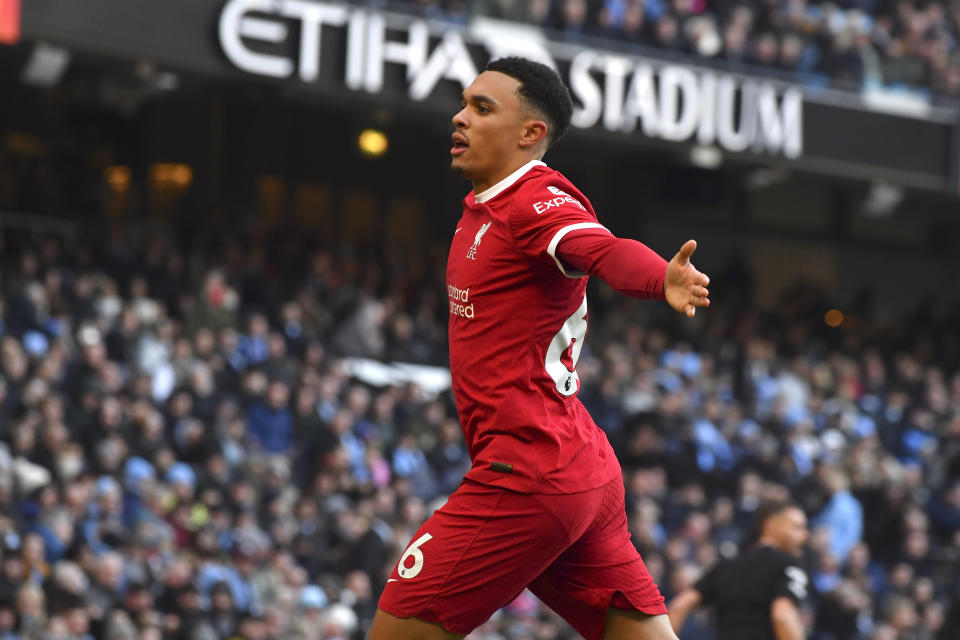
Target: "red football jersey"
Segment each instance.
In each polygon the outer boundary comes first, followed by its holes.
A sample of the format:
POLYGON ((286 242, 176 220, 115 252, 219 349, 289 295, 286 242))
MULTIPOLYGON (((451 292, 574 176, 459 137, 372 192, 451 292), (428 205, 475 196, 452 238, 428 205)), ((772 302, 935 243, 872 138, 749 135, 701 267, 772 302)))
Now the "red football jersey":
POLYGON ((575 368, 587 330, 586 275, 569 272, 554 253, 563 236, 584 228, 602 228, 588 200, 560 173, 535 160, 481 194, 468 194, 464 201, 464 211, 453 237, 447 265, 447 289, 449 301, 449 349, 454 393, 460 420, 473 464, 466 477, 479 482, 528 493, 570 493, 599 487, 621 473, 619 463, 604 433, 595 424, 577 397, 580 384, 575 368))

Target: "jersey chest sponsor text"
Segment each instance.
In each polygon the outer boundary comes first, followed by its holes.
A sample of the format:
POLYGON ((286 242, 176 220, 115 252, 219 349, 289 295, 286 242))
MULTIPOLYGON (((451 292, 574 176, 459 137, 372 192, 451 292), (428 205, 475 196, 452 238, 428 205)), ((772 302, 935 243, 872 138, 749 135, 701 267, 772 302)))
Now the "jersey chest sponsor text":
POLYGON ((470 287, 460 288, 448 281, 447 287, 450 315, 470 319, 475 318, 475 309, 474 305, 470 300, 470 287))

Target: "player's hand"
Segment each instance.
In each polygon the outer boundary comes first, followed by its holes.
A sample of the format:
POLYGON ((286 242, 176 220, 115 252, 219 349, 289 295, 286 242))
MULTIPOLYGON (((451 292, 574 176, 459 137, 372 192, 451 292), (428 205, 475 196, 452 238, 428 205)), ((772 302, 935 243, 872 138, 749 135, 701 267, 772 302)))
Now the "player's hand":
POLYGON ((709 277, 695 268, 689 260, 697 246, 696 241, 691 239, 686 242, 668 264, 664 282, 664 292, 667 302, 677 311, 694 318, 696 307, 706 307, 710 305, 708 288, 709 277))

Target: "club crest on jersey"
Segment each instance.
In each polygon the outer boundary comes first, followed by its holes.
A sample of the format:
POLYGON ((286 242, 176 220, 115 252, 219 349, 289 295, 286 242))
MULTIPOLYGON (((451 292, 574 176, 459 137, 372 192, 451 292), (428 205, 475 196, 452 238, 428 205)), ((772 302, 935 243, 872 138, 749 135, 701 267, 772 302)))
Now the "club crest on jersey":
POLYGON ((481 226, 476 234, 474 243, 468 251, 465 257, 472 260, 476 260, 476 253, 484 235, 492 224, 492 220, 491 220, 481 226))
POLYGON ((558 207, 565 203, 571 203, 585 210, 585 208, 579 201, 560 189, 551 185, 547 186, 548 191, 556 197, 546 200, 534 203, 533 207, 538 216, 551 208, 558 207))

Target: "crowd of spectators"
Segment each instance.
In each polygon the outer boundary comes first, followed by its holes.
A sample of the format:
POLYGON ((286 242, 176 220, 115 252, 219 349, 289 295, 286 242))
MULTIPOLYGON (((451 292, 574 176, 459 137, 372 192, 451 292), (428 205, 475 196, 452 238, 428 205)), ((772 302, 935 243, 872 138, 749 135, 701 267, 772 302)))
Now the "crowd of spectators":
MULTIPOLYGON (((455 489, 469 462, 449 392, 433 396, 415 383, 373 387, 348 374, 345 356, 444 365, 446 312, 442 284, 408 279, 376 252, 329 252, 297 236, 183 238, 119 228, 102 244, 14 232, 0 233, 0 640, 264 639, 343 640, 363 638, 385 578, 419 524, 455 489)), ((794 292, 771 314, 754 309, 743 269, 714 275, 714 308, 683 322, 659 305, 626 300, 592 283, 591 332, 580 359, 581 397, 613 443, 623 464, 632 537, 668 598, 691 583, 711 564, 748 544, 751 514, 765 498, 793 498, 806 509, 815 528, 805 562, 812 578, 806 621, 818 639, 947 638, 960 622, 960 335, 920 314, 906 325, 873 325, 867 308, 835 330, 823 325, 821 301, 807 288, 794 292)), ((526 592, 469 637, 473 640, 566 640, 576 637, 562 620, 526 592)), ((691 618, 684 638, 712 638, 707 611, 691 618)))
MULTIPOLYGON (((477 14, 542 26, 564 39, 584 42, 595 39, 652 47, 670 52, 710 59, 753 73, 774 69, 798 82, 820 86, 838 81, 842 86, 904 88, 960 97, 960 0, 838 0, 834 2, 811 0, 492 0, 408 0, 397 5, 440 19, 462 22, 477 14)), ((363 3, 385 4, 382 0, 356 0, 363 3)))

